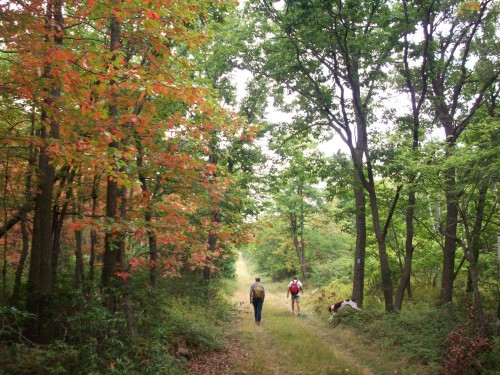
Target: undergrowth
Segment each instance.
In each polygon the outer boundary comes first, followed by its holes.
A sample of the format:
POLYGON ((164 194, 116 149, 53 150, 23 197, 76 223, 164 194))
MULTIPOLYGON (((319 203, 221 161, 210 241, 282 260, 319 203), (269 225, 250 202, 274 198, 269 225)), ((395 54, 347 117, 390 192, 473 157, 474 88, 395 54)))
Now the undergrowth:
MULTIPOLYGON (((483 338, 474 330, 473 317, 457 304, 449 304, 437 307, 426 304, 414 304, 408 303, 404 310, 387 314, 380 308, 373 309, 369 307, 360 312, 345 309, 336 314, 332 323, 332 328, 340 324, 360 334, 365 341, 375 348, 394 353, 395 358, 400 358, 405 368, 401 369, 402 373, 410 373, 415 374, 415 368, 422 369, 422 374, 492 374, 497 373, 500 362, 499 338, 483 338)), ((327 297, 319 292, 313 299, 313 309, 323 315, 326 315, 325 309, 327 297)))
POLYGON ((0 367, 5 375, 24 374, 50 375, 63 374, 82 374, 89 375, 112 374, 158 374, 175 375, 185 373, 182 362, 175 355, 180 346, 187 349, 198 348, 216 350, 224 347, 224 333, 228 320, 230 307, 225 298, 222 279, 215 287, 193 277, 188 279, 166 281, 154 292, 139 279, 131 281, 133 285, 126 296, 122 296, 118 310, 113 313, 106 309, 98 293, 69 292, 59 291, 53 301, 52 317, 49 329, 53 333, 51 342, 43 345, 31 343, 23 334, 23 328, 33 317, 23 311, 9 307, 0 307, 0 367))

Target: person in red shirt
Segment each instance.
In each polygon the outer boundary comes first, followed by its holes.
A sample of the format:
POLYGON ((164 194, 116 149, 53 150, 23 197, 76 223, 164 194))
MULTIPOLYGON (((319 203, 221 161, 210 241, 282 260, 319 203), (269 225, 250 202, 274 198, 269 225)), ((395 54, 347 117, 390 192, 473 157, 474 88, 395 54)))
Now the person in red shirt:
POLYGON ((297 309, 299 317, 300 315, 300 292, 304 293, 303 286, 301 282, 298 278, 298 276, 294 276, 293 280, 288 284, 287 294, 287 298, 291 295, 292 311, 293 315, 294 313, 295 302, 297 305, 297 309))

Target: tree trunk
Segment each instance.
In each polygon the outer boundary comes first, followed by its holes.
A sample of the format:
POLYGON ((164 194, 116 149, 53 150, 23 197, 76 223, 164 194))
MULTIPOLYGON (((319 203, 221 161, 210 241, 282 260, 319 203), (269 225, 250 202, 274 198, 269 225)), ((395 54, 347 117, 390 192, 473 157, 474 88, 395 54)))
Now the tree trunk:
POLYGON ((446 185, 447 189, 446 200, 447 209, 446 218, 446 226, 444 230, 445 240, 443 251, 443 263, 440 302, 443 303, 447 303, 452 302, 453 295, 454 275, 454 268, 456 249, 456 240, 458 216, 458 208, 456 200, 455 185, 455 168, 450 168, 446 174, 447 178, 446 185))
MULTIPOLYGON (((210 228, 209 230, 208 241, 209 250, 206 261, 207 265, 203 268, 203 278, 206 280, 210 280, 212 274, 213 260, 213 254, 216 252, 218 237, 216 232, 210 228)), ((215 223, 220 223, 222 219, 217 207, 211 212, 212 219, 211 221, 215 223)), ((218 162, 218 158, 216 154, 212 153, 209 157, 209 163, 216 165, 218 162)), ((213 178, 217 177, 216 176, 215 172, 212 177, 213 178)), ((213 135, 212 142, 215 138, 215 135, 213 135)), ((215 145, 212 146, 215 148, 215 145)), ((213 183, 213 181, 210 182, 213 183)))
POLYGON ((352 298, 357 301, 358 307, 363 307, 364 291, 365 264, 366 250, 366 203, 365 194, 357 173, 354 173, 354 193, 356 209, 356 244, 354 264, 353 290, 352 294, 352 298))
POLYGON ((136 140, 136 145, 138 152, 136 162, 138 170, 138 177, 141 185, 141 189, 144 201, 145 208, 144 218, 147 229, 150 263, 150 282, 152 287, 156 288, 158 284, 158 254, 157 239, 155 231, 152 228, 152 208, 151 195, 144 172, 143 151, 142 145, 138 136, 136 140))
MULTIPOLYGON (((82 245, 82 230, 74 230, 75 240, 75 256, 76 260, 75 264, 74 285, 75 289, 80 289, 83 285, 85 277, 83 256, 82 245)), ((76 208, 77 213, 80 214, 81 212, 81 206, 77 203, 76 208)))
POLYGON ((75 174, 75 169, 71 170, 70 167, 63 167, 61 171, 64 175, 61 179, 59 189, 61 195, 65 191, 65 199, 62 207, 59 206, 60 198, 58 195, 56 199, 53 208, 53 238, 52 261, 53 282, 56 283, 57 271, 59 263, 59 258, 61 250, 61 240, 64 224, 66 218, 68 206, 73 193, 71 186, 74 180, 75 174))
MULTIPOLYGON (((116 228, 106 230, 102 270, 101 277, 101 284, 106 289, 107 297, 107 308, 111 311, 115 311, 117 307, 114 290, 116 286, 111 285, 112 280, 115 273, 120 268, 120 250, 122 245, 120 235, 116 228)), ((107 176, 106 201, 106 215, 109 224, 116 225, 118 217, 118 205, 119 189, 116 176, 112 174, 107 176)), ((120 49, 120 24, 116 16, 112 14, 110 29, 110 51, 114 51, 120 49)), ((116 122, 118 115, 118 109, 113 97, 111 97, 109 107, 110 118, 116 122)), ((118 149, 120 144, 114 140, 108 144, 110 149, 118 149)), ((110 86, 116 85, 116 81, 111 81, 110 86)), ((113 56, 112 60, 116 59, 113 56)))
POLYGON ((155 234, 151 230, 148 233, 148 239, 150 255, 150 283, 153 288, 157 288, 158 284, 159 271, 158 266, 158 252, 157 239, 155 234))
POLYGON ((6 233, 9 230, 15 225, 21 221, 26 215, 29 212, 34 209, 34 204, 32 201, 28 201, 22 205, 15 214, 14 214, 9 218, 6 221, 0 228, 0 238, 2 238, 6 233))
MULTIPOLYGON (((97 231, 95 229, 91 229, 90 234, 90 246, 89 269, 89 284, 92 289, 95 281, 95 266, 96 252, 96 248, 98 241, 97 231)), ((92 218, 96 218, 97 208, 97 191, 100 179, 100 178, 97 174, 94 178, 91 196, 92 198, 92 205, 91 214, 92 218)))
POLYGON ((29 242, 30 238, 28 226, 27 219, 22 219, 20 225, 21 225, 22 241, 22 247, 19 262, 16 269, 14 286, 13 291, 11 298, 11 304, 14 306, 19 307, 19 300, 22 278, 25 262, 28 256, 29 252, 29 242))
POLYGON ((389 264, 388 255, 386 249, 386 242, 380 226, 380 221, 376 199, 376 195, 374 189, 369 189, 370 203, 372 214, 374 230, 378 245, 380 266, 382 282, 382 287, 384 296, 385 308, 385 312, 391 312, 394 310, 393 297, 393 286, 389 264))
MULTIPOLYGON (((30 243, 29 245, 30 237, 27 214, 33 207, 32 196, 31 196, 33 173, 37 158, 36 152, 34 146, 30 144, 28 151, 29 170, 26 177, 25 188, 25 196, 27 201, 18 212, 21 228, 22 246, 19 263, 16 268, 15 279, 12 296, 11 297, 11 302, 13 306, 20 307, 19 298, 20 300, 20 292, 22 281, 22 277, 24 270, 24 266, 29 253, 30 243)), ((30 135, 34 138, 35 130, 35 119, 33 114, 31 125, 30 135)), ((0 230, 0 238, 2 233, 0 230)))
MULTIPOLYGON (((127 327, 131 337, 136 337, 136 332, 134 323, 133 304, 131 300, 129 291, 128 278, 123 278, 122 285, 121 284, 122 299, 121 303, 127 322, 127 327)), ((119 256, 120 272, 129 272, 129 266, 127 261, 125 237, 124 233, 120 233, 120 239, 121 237, 119 256)), ((123 186, 119 189, 120 199, 120 216, 121 222, 125 222, 127 219, 126 213, 127 209, 127 189, 123 186)))
MULTIPOLYGON (((419 148, 420 130, 420 122, 421 110, 427 95, 428 85, 427 67, 429 56, 430 39, 425 37, 422 52, 422 63, 419 70, 421 74, 416 77, 412 74, 410 44, 409 38, 413 32, 413 26, 415 21, 410 14, 407 1, 402 1, 405 19, 405 27, 403 53, 404 75, 411 102, 412 110, 412 150, 416 152, 419 148), (413 84, 415 80, 418 84, 413 84)), ((406 209, 406 232, 404 265, 401 272, 400 282, 396 291, 395 300, 395 308, 401 311, 404 297, 404 291, 407 290, 409 299, 411 296, 410 280, 412 267, 414 248, 413 242, 414 236, 414 212, 416 201, 414 186, 416 176, 412 174, 410 178, 408 197, 408 205, 406 209)), ((426 13, 421 22, 426 31, 431 18, 426 13)))
POLYGON ((289 214, 290 223, 292 234, 293 241, 302 275, 302 279, 307 282, 308 277, 307 270, 305 264, 305 260, 303 259, 303 255, 304 251, 301 248, 301 244, 299 240, 298 230, 297 215, 293 213, 289 214))
MULTIPOLYGON (((40 137, 43 143, 40 150, 38 164, 38 173, 39 177, 35 199, 35 209, 33 225, 33 231, 28 284, 27 310, 36 316, 37 320, 27 334, 37 341, 44 342, 48 333, 44 331, 47 303, 52 296, 53 288, 52 259, 52 208, 55 174, 55 170, 47 151, 49 140, 59 139, 59 123, 55 116, 57 112, 56 101, 60 96, 60 85, 52 76, 52 68, 49 61, 44 67, 43 78, 46 83, 45 96, 41 113, 41 130, 40 137)), ((64 21, 62 13, 62 2, 58 0, 51 0, 47 2, 46 23, 46 29, 47 35, 53 35, 53 43, 59 46, 63 44, 62 31, 64 27, 64 21)))
POLYGON ((381 227, 375 184, 371 162, 369 157, 367 143, 362 139, 366 139, 366 126, 362 126, 363 122, 359 119, 358 128, 358 134, 364 134, 359 137, 358 143, 364 147, 359 147, 355 150, 351 148, 351 155, 354 163, 355 169, 358 174, 360 180, 368 193, 371 211, 373 227, 378 245, 379 259, 382 283, 382 289, 384 297, 385 307, 385 312, 391 312, 394 310, 393 293, 393 286, 386 247, 386 240, 384 232, 381 227), (362 159, 363 153, 358 150, 365 149, 364 154, 366 154, 366 169, 367 177, 365 176, 362 159))
POLYGON ((484 312, 482 307, 481 296, 478 284, 479 277, 478 274, 477 263, 472 254, 468 254, 468 257, 470 264, 469 272, 470 274, 474 298, 475 312, 476 317, 475 317, 474 321, 479 331, 484 337, 488 337, 487 321, 484 315, 484 312))
MULTIPOLYGON (((101 283, 104 288, 111 288, 111 281, 118 268, 120 257, 120 244, 119 233, 114 229, 108 229, 105 234, 105 238, 102 270, 101 277, 101 283)), ((106 210, 106 217, 116 223, 118 211, 117 209, 118 195, 118 186, 115 178, 111 176, 107 178, 106 210)), ((111 296, 107 303, 108 308, 112 311, 114 310, 116 306, 114 302, 114 298, 111 296)), ((111 291, 107 289, 106 293, 111 293, 111 291)))
POLYGON ((410 295, 410 280, 414 248, 413 244, 414 230, 413 218, 414 214, 414 208, 416 201, 415 193, 411 190, 408 194, 408 205, 406 211, 406 231, 405 252, 404 265, 401 274, 400 280, 395 297, 395 310, 401 310, 402 308, 404 293, 406 289, 410 295))
MULTIPOLYGON (((482 183, 479 188, 478 195, 478 200, 476 204, 474 224, 472 229, 471 236, 471 256, 474 257, 475 263, 477 264, 479 257, 479 251, 481 247, 481 232, 484 216, 484 210, 486 202, 486 196, 488 189, 488 184, 482 183)), ((467 293, 473 292, 472 284, 472 280, 469 269, 467 287, 467 293)))

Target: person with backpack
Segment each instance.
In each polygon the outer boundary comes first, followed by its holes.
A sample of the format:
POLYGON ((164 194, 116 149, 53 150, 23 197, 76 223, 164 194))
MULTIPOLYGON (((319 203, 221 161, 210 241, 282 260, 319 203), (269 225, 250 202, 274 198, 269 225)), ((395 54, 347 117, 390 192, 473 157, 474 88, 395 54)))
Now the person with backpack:
POLYGON ((260 277, 255 277, 255 283, 251 285, 250 290, 250 302, 254 307, 254 313, 256 324, 259 325, 261 321, 262 314, 262 310, 265 297, 265 290, 264 286, 260 281, 260 277))
POLYGON ((298 276, 294 276, 293 280, 288 284, 287 297, 288 298, 291 294, 292 311, 293 315, 294 313, 295 302, 297 305, 297 309, 299 317, 300 315, 300 292, 304 292, 302 284, 298 278, 298 276))

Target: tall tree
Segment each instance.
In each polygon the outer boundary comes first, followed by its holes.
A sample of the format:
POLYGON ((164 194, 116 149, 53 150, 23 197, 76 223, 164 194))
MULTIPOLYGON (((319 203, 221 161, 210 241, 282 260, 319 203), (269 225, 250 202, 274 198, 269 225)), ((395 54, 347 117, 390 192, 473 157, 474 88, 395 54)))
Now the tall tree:
MULTIPOLYGON (((485 102, 486 94, 498 79, 499 72, 497 68, 487 71, 478 68, 489 59, 488 53, 477 48, 483 38, 489 39, 491 34, 490 22, 495 22, 496 13, 491 0, 464 2, 452 0, 450 1, 425 3, 421 8, 415 3, 421 15, 420 29, 423 35, 425 45, 430 46, 426 57, 428 61, 426 70, 421 72, 429 77, 428 82, 432 91, 428 98, 430 104, 440 126, 444 131, 446 152, 452 152, 460 136, 468 125, 476 112, 485 102), (479 61, 474 64, 478 52, 479 61)), ((457 243, 458 209, 457 202, 459 194, 456 188, 456 170, 452 165, 447 172, 446 205, 446 222, 443 229, 444 239, 442 276, 441 283, 441 299, 443 303, 452 301, 455 257, 457 243)))
MULTIPOLYGON (((251 25, 258 25, 260 30, 254 30, 257 37, 248 42, 250 53, 246 56, 251 70, 274 80, 288 90, 300 96, 301 110, 308 115, 308 128, 314 128, 321 133, 321 129, 329 128, 338 134, 349 148, 355 171, 354 186, 358 203, 359 235, 358 246, 365 246, 363 216, 365 212, 360 187, 366 192, 371 210, 372 221, 378 246, 383 291, 386 311, 393 311, 393 288, 385 240, 387 226, 380 216, 372 159, 370 155, 368 127, 374 119, 374 96, 384 88, 384 66, 389 62, 397 41, 395 30, 398 24, 391 17, 391 12, 388 2, 343 1, 291 1, 282 6, 263 0, 249 2, 249 16, 255 20, 251 25)), ((364 249, 357 249, 357 256, 362 256, 364 249)), ((360 258, 355 262, 365 262, 360 258)))
MULTIPOLYGON (((416 47, 411 48, 411 43, 414 26, 416 23, 415 17, 419 14, 419 9, 408 5, 408 1, 402 1, 402 17, 404 21, 402 59, 402 65, 400 69, 400 74, 403 78, 408 95, 411 107, 411 137, 412 141, 411 148, 414 154, 420 148, 422 115, 428 87, 427 67, 429 52, 429 40, 424 40, 424 42, 418 45, 422 52, 422 56, 417 67, 412 57, 411 53, 416 47)), ((405 215, 406 229, 405 250, 404 263, 402 268, 399 283, 395 295, 395 307, 398 311, 402 309, 403 299, 405 290, 410 290, 410 279, 413 259, 414 247, 414 216, 416 201, 416 194, 414 186, 417 174, 414 170, 408 177, 408 194, 406 211, 405 215)), ((421 21, 424 26, 429 22, 429 18, 423 17, 421 21)))
POLYGON ((273 143, 271 148, 278 154, 276 165, 271 168, 269 180, 266 184, 276 207, 276 211, 283 216, 283 220, 287 222, 288 234, 296 255, 297 263, 300 268, 303 280, 309 280, 310 268, 307 261, 308 255, 312 250, 308 249, 308 243, 306 227, 312 215, 320 210, 324 205, 324 198, 319 190, 315 186, 319 181, 316 175, 313 161, 322 156, 308 148, 308 144, 302 140, 291 139, 283 135, 279 136, 280 129, 276 129, 276 135, 272 138, 278 143, 273 143))
MULTIPOLYGON (((63 15, 63 2, 59 0, 47 1, 44 19, 43 38, 44 48, 41 52, 45 58, 42 66, 41 87, 43 94, 41 99, 40 118, 40 139, 43 143, 40 148, 37 168, 38 172, 37 191, 35 198, 35 207, 28 284, 27 310, 37 316, 37 322, 31 334, 41 340, 45 339, 44 327, 47 321, 46 310, 53 291, 53 271, 52 267, 53 231, 52 203, 53 199, 55 175, 55 167, 49 149, 53 141, 59 139, 59 131, 60 119, 57 114, 60 110, 58 101, 61 95, 61 83, 56 79, 59 67, 54 66, 53 53, 62 47, 63 41, 64 20, 63 15)), ((36 7, 34 14, 36 18, 36 7)))

